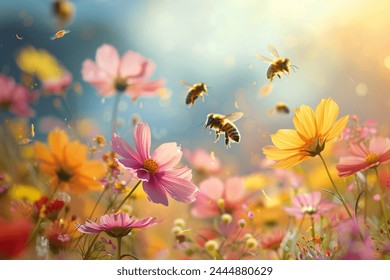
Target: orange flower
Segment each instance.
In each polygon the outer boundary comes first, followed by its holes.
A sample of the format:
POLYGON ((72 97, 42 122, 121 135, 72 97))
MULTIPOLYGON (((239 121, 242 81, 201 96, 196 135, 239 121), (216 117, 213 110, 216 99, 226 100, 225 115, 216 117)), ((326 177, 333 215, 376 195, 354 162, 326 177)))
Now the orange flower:
POLYGON ((296 129, 280 129, 277 133, 272 135, 272 141, 275 146, 268 146, 263 148, 263 152, 269 159, 277 161, 274 167, 284 168, 293 166, 305 160, 308 156, 313 157, 320 154, 324 149, 326 143, 334 140, 343 132, 348 120, 348 116, 343 117, 336 122, 339 110, 338 105, 330 98, 326 99, 322 99, 314 112, 312 108, 304 104, 300 108, 296 109, 293 121, 296 129))
POLYGON ((48 146, 41 142, 37 141, 34 146, 35 157, 39 162, 39 170, 53 177, 52 178, 51 185, 54 189, 57 185, 60 190, 68 190, 79 193, 90 190, 94 191, 98 191, 102 189, 102 184, 97 180, 105 174, 106 170, 102 162, 86 159, 88 150, 87 146, 77 141, 70 142, 67 133, 61 130, 54 130, 48 134, 48 146))

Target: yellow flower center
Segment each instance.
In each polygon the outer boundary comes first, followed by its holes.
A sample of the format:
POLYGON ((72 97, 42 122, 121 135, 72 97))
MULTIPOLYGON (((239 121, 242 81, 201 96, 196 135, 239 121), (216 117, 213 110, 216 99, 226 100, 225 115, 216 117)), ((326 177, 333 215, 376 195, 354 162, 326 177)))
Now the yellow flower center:
POLYGON ((65 170, 65 169, 61 167, 56 173, 59 180, 64 182, 68 182, 71 178, 73 175, 72 173, 67 170, 65 170))
POLYGON ((379 161, 379 158, 377 154, 375 153, 369 153, 365 158, 365 160, 367 164, 371 164, 375 163, 379 161))
POLYGON ((123 78, 119 78, 121 77, 117 78, 116 77, 114 85, 115 89, 119 92, 123 92, 127 89, 128 85, 127 80, 123 78))
POLYGON ((158 164, 152 159, 148 159, 144 161, 144 163, 143 167, 147 170, 148 170, 148 172, 152 174, 152 175, 158 172, 158 164))

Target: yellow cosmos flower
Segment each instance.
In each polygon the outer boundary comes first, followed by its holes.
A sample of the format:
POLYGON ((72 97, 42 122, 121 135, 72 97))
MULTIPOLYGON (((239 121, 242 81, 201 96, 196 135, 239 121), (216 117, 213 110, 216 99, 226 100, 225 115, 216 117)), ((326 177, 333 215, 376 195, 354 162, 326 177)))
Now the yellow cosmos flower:
POLYGON ((39 169, 52 177, 52 187, 58 186, 59 189, 80 193, 88 190, 97 191, 102 190, 102 184, 96 180, 100 179, 105 174, 106 170, 104 164, 98 161, 90 160, 86 159, 88 150, 87 146, 77 141, 70 142, 66 133, 61 130, 54 130, 48 134, 48 146, 39 141, 34 144, 34 151, 36 159, 39 161, 39 169))
POLYGON ((72 76, 57 60, 54 56, 47 51, 43 49, 36 49, 31 46, 22 49, 18 54, 16 60, 17 64, 22 71, 32 76, 36 76, 42 82, 42 86, 44 91, 58 94, 62 93, 63 90, 69 86, 72 80, 72 76))
POLYGON ((269 159, 277 161, 274 167, 284 168, 293 166, 305 160, 308 156, 313 157, 320 154, 324 149, 326 143, 336 139, 341 134, 347 123, 349 116, 345 116, 336 121, 339 111, 338 105, 330 98, 326 99, 322 99, 314 112, 312 108, 304 104, 300 108, 296 109, 293 121, 296 130, 290 129, 282 129, 271 136, 274 146, 267 146, 263 148, 263 152, 269 159))

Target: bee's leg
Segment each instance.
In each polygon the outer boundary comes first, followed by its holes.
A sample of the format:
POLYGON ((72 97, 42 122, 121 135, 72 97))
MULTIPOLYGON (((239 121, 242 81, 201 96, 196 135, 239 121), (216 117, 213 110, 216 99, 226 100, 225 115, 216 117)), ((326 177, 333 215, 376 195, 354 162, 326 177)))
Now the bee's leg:
POLYGON ((205 100, 204 95, 203 94, 199 95, 201 96, 203 103, 205 100))
POLYGON ((220 135, 220 131, 215 131, 216 137, 214 143, 216 143, 219 139, 220 135))
POLYGON ((280 74, 277 74, 277 75, 281 80, 281 78, 280 74))
POLYGON ((225 144, 228 149, 230 146, 230 140, 227 132, 225 132, 225 144))

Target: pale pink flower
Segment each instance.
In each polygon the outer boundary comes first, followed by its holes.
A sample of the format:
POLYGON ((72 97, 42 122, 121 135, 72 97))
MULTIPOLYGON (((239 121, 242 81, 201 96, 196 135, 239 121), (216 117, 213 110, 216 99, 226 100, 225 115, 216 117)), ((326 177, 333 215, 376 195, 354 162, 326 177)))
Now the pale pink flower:
POLYGON ((333 203, 329 203, 327 202, 321 201, 321 192, 314 192, 301 194, 296 195, 293 201, 293 207, 285 207, 284 210, 289 214, 298 218, 302 218, 306 215, 313 217, 317 217, 324 213, 328 212, 330 207, 335 206, 333 203))
POLYGON ((260 241, 261 246, 263 249, 270 250, 275 250, 279 248, 284 238, 285 238, 286 232, 279 229, 276 229, 271 232, 267 234, 261 236, 260 241))
POLYGON ((204 150, 199 148, 191 152, 191 151, 187 150, 184 150, 184 155, 185 157, 189 162, 195 170, 208 174, 215 174, 221 171, 221 165, 220 160, 211 153, 208 153, 204 150))
POLYGON ((72 82, 73 77, 71 73, 66 70, 64 70, 59 77, 48 78, 44 80, 42 80, 42 88, 45 92, 54 94, 59 95, 63 94, 65 90, 69 87, 72 82))
POLYGON ((105 44, 97 49, 96 56, 96 63, 89 59, 85 60, 82 67, 82 75, 84 80, 91 84, 99 90, 99 94, 104 95, 111 95, 123 92, 131 96, 134 100, 140 96, 145 95, 149 96, 157 94, 156 91, 164 85, 164 81, 162 80, 148 81, 154 71, 155 67, 154 63, 135 52, 131 51, 127 51, 121 59, 116 49, 110 45, 105 44))
POLYGON ((143 181, 142 186, 150 201, 156 203, 160 203, 166 206, 168 205, 167 193, 173 198, 178 201, 186 203, 190 203, 194 201, 198 188, 191 182, 192 172, 187 166, 177 167, 181 159, 182 155, 180 147, 174 142, 161 144, 150 156, 151 136, 150 129, 148 125, 141 122, 136 125, 134 132, 134 140, 136 151, 125 141, 119 135, 114 134, 111 141, 112 150, 124 158, 118 161, 125 167, 135 171, 137 178, 143 181))
POLYGON ((243 211, 243 205, 245 202, 245 187, 242 179, 238 177, 233 177, 226 179, 225 184, 218 178, 212 177, 200 183, 199 188, 200 190, 196 198, 195 205, 191 212, 194 217, 202 218, 218 216, 221 214, 221 200, 222 198, 223 207, 226 213, 234 215, 239 213, 239 211, 243 211))
POLYGON ((378 165, 390 162, 390 139, 379 136, 375 136, 371 139, 368 147, 361 143, 357 144, 351 144, 349 151, 353 156, 341 157, 339 162, 336 166, 338 173, 340 177, 348 176, 367 169, 378 166, 378 165))
POLYGON ((35 114, 34 110, 29 106, 31 102, 36 101, 38 96, 36 92, 31 92, 25 87, 21 85, 16 84, 13 79, 4 75, 0 74, 0 109, 8 111, 16 115, 23 117, 30 117, 35 114))
POLYGON ((159 221, 155 218, 150 217, 138 220, 134 216, 130 216, 125 213, 121 212, 114 214, 108 214, 101 216, 99 222, 94 222, 88 221, 83 225, 77 224, 77 229, 81 232, 89 234, 95 234, 105 231, 110 237, 121 237, 125 236, 134 228, 145 228, 159 223, 162 221, 159 221))

